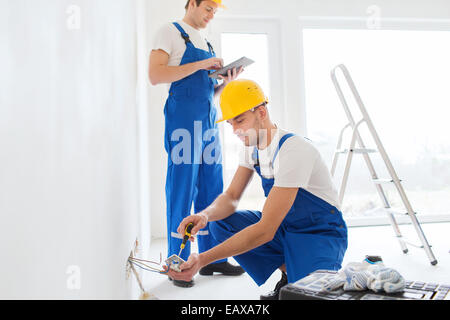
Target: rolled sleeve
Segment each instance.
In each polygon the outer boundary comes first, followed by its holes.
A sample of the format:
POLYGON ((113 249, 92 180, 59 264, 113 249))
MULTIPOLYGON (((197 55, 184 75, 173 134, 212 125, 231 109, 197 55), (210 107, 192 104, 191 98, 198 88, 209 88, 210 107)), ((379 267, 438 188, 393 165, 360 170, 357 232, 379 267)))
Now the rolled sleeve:
POLYGON ((155 35, 153 39, 152 46, 152 50, 161 50, 165 51, 168 55, 172 55, 172 40, 171 42, 172 37, 171 32, 170 25, 165 25, 159 29, 155 35))

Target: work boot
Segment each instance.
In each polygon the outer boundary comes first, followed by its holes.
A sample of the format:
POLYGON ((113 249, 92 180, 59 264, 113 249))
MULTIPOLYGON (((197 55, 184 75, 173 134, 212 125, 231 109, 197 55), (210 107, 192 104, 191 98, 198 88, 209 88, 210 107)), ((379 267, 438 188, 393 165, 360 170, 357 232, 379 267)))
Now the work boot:
POLYGON ((264 295, 262 295, 260 296, 260 300, 279 300, 279 296, 281 288, 288 284, 287 274, 286 273, 282 271, 282 276, 281 280, 277 283, 274 290, 264 295))
POLYGON ((194 280, 188 281, 175 280, 169 277, 169 280, 174 282, 172 283, 176 286, 184 288, 189 288, 194 286, 194 280))
POLYGON ((211 264, 210 264, 200 269, 199 274, 205 276, 210 276, 214 274, 215 272, 220 273, 224 275, 231 276, 237 276, 242 274, 246 272, 245 271, 242 267, 233 265, 228 262, 221 262, 223 263, 211 264))

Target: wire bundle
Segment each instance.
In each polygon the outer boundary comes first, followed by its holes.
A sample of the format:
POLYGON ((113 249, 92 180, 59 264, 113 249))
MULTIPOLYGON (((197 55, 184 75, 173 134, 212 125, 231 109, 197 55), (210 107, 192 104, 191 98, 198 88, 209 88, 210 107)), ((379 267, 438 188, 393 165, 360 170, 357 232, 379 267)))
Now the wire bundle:
POLYGON ((162 262, 162 258, 160 255, 160 261, 159 263, 147 260, 139 259, 137 258, 129 257, 128 262, 132 265, 136 266, 143 270, 160 274, 166 274, 169 272, 167 271, 161 270, 152 266, 149 265, 149 263, 155 265, 161 266, 162 262))

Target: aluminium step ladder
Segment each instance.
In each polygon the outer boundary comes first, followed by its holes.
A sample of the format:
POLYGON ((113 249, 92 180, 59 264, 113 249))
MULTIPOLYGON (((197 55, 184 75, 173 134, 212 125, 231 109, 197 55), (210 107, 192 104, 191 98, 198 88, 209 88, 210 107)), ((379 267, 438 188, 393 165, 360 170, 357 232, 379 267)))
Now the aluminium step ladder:
POLYGON ((437 261, 428 242, 401 183, 385 150, 366 109, 359 94, 347 68, 341 64, 334 68, 331 73, 332 80, 349 122, 341 131, 339 137, 337 147, 333 159, 331 171, 331 175, 334 177, 338 160, 341 154, 347 154, 347 158, 339 192, 339 199, 342 204, 348 179, 349 171, 354 153, 362 155, 369 170, 379 196, 382 202, 403 252, 408 253, 407 243, 412 246, 424 249, 432 265, 436 265, 437 261), (397 212, 391 207, 383 187, 385 183, 394 184, 400 196, 409 217, 422 244, 421 246, 416 245, 405 240, 401 233, 398 225, 394 216, 397 212), (341 70, 344 76, 348 86, 362 114, 362 119, 355 123, 355 121, 336 76, 336 70, 341 70), (369 156, 370 153, 379 153, 383 160, 391 178, 385 179, 379 179, 374 166, 369 156), (366 147, 360 134, 359 127, 364 123, 366 124, 378 149, 370 149, 366 147), (343 134, 347 129, 351 129, 352 133, 350 145, 348 149, 342 149, 343 134), (358 147, 355 146, 358 142, 358 147))

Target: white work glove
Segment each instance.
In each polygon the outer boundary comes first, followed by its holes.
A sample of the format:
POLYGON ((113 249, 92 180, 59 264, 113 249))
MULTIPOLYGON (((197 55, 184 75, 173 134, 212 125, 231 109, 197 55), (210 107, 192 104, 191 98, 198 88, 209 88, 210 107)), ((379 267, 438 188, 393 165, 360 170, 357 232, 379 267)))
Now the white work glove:
POLYGON ((379 292, 384 291, 388 293, 402 292, 405 287, 405 281, 398 271, 393 269, 382 266, 378 266, 377 268, 372 268, 369 270, 370 274, 367 280, 367 287, 375 292, 379 292))
POLYGON ((338 289, 342 287, 346 291, 362 291, 367 289, 367 281, 369 274, 367 271, 367 266, 363 263, 354 262, 346 265, 346 267, 342 269, 338 272, 334 278, 323 284, 323 291, 333 291, 338 289))
POLYGON ((380 261, 373 265, 365 261, 361 263, 350 263, 344 268, 340 270, 334 278, 324 283, 321 290, 327 292, 336 290, 342 287, 346 291, 362 291, 370 289, 376 292, 384 291, 388 293, 399 292, 403 291, 405 286, 405 282, 403 278, 396 270, 385 267, 380 261))

